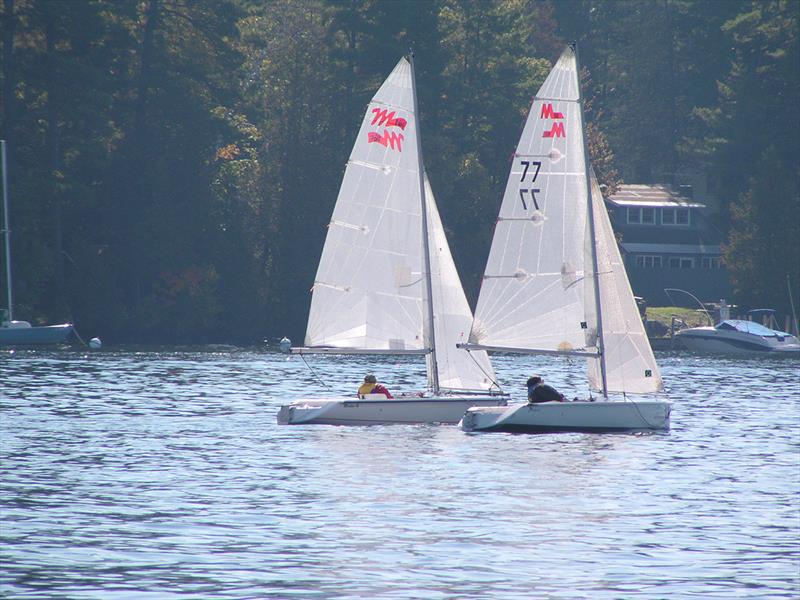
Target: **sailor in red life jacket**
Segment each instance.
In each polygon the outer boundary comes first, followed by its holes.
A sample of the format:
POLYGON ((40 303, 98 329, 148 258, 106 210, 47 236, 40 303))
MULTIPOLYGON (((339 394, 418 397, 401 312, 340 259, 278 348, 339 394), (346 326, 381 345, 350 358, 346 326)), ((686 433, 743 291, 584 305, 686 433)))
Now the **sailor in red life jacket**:
POLYGON ((369 374, 364 377, 364 383, 359 387, 357 395, 362 398, 367 394, 384 394, 387 398, 392 399, 393 397, 386 387, 377 383, 377 379, 375 375, 369 374))

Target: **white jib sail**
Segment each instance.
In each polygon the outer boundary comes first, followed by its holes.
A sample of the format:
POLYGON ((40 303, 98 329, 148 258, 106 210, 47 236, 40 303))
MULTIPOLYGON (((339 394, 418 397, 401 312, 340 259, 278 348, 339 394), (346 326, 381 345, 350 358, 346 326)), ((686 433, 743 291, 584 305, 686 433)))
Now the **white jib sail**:
POLYGON ((485 345, 553 351, 578 350, 594 350, 596 323, 586 321, 584 298, 587 291, 593 294, 586 278, 584 244, 587 226, 587 196, 575 53, 569 47, 561 56, 535 97, 514 156, 496 227, 469 342, 485 345))
MULTIPOLYGON (((598 262, 600 301, 602 316, 607 391, 623 393, 654 393, 662 390, 662 380, 638 310, 597 180, 593 171, 591 177, 592 201, 598 262)), ((598 391, 602 389, 602 384, 599 359, 589 358, 588 363, 588 374, 591 387, 598 391)), ((586 264, 591 272, 591 260, 587 254, 586 264)), ((594 299, 587 299, 587 306, 593 308, 594 299)))
MULTIPOLYGON (((436 344, 436 360, 438 368, 440 388, 452 390, 487 390, 494 386, 495 376, 487 352, 480 350, 468 352, 456 348, 456 344, 467 342, 472 321, 472 314, 453 260, 430 184, 426 176, 425 181, 426 202, 428 210, 428 222, 433 306, 434 310, 434 329, 436 344)), ((430 359, 428 359, 428 370, 430 379, 430 359)))
POLYGON ((306 346, 329 346, 345 348, 396 350, 424 350, 423 329, 423 296, 425 292, 422 262, 421 208, 418 174, 419 163, 416 144, 417 122, 413 110, 410 63, 403 57, 370 102, 348 162, 327 235, 315 281, 305 341, 306 346))

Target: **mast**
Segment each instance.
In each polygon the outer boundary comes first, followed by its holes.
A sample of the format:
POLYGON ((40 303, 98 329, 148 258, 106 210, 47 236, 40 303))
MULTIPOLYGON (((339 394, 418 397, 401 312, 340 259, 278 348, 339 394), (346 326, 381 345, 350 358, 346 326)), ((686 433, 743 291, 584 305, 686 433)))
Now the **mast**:
POLYGON ((8 322, 13 321, 12 274, 11 267, 10 244, 11 228, 10 230, 7 190, 7 171, 6 144, 6 140, 0 140, 0 145, 2 157, 2 180, 3 194, 4 216, 3 228, 5 249, 6 265, 7 293, 8 315, 8 322))
POLYGON ((584 161, 584 172, 588 210, 588 220, 593 271, 595 304, 597 317, 598 339, 598 344, 603 396, 608 398, 607 383, 607 372, 604 345, 600 290, 599 269, 596 244, 596 239, 590 175, 590 159, 586 135, 583 105, 583 96, 580 83, 580 65, 576 41, 569 45, 573 49, 575 56, 580 123, 580 127, 582 134, 584 161))
POLYGON ((418 172, 421 207, 423 250, 423 268, 425 272, 425 281, 427 301, 427 317, 424 322, 423 331, 427 329, 429 337, 433 394, 439 394, 439 376, 436 355, 436 342, 435 338, 431 266, 428 227, 428 213, 424 181, 425 174, 421 140, 421 131, 416 88, 414 56, 413 50, 409 50, 409 60, 411 68, 411 75, 413 106, 416 128, 416 142, 418 157, 418 172))

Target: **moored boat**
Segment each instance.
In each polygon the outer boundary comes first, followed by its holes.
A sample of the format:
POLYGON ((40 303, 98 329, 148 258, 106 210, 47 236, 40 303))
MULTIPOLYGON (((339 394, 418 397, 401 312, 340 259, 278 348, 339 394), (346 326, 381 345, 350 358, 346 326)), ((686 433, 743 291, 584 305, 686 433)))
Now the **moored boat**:
POLYGON ((6 140, 0 140, 0 154, 2 158, 2 175, 4 226, 2 231, 4 239, 7 308, 1 311, 0 320, 0 346, 38 345, 57 344, 67 342, 74 333, 74 326, 69 323, 46 326, 32 326, 28 321, 14 320, 11 250, 11 231, 8 201, 8 191, 6 149, 6 140))
MULTIPOLYGON (((800 356, 800 340, 792 334, 774 329, 750 320, 736 319, 726 319, 713 326, 692 327, 680 330, 675 333, 675 343, 681 345, 690 351, 702 354, 772 355, 800 356)), ((760 312, 775 312, 761 310, 760 312)))

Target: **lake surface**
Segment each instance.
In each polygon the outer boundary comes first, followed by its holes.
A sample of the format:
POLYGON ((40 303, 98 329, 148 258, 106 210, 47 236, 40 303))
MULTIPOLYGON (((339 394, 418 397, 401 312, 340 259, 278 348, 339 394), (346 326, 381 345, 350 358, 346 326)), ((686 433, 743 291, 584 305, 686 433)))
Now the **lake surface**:
MULTIPOLYGON (((800 361, 793 359, 724 359, 657 353, 672 409, 672 430, 665 434, 467 434, 455 426, 279 426, 274 419, 279 405, 299 396, 354 391, 367 371, 373 371, 394 391, 424 388, 424 364, 416 359, 318 357, 303 359, 260 350, 163 348, 147 350, 0 352, 0 596, 7 598, 603 598, 800 598, 800 361)), ((496 356, 493 362, 505 389, 522 395, 527 375, 540 374, 568 395, 583 393, 584 364, 552 358, 496 356)))

